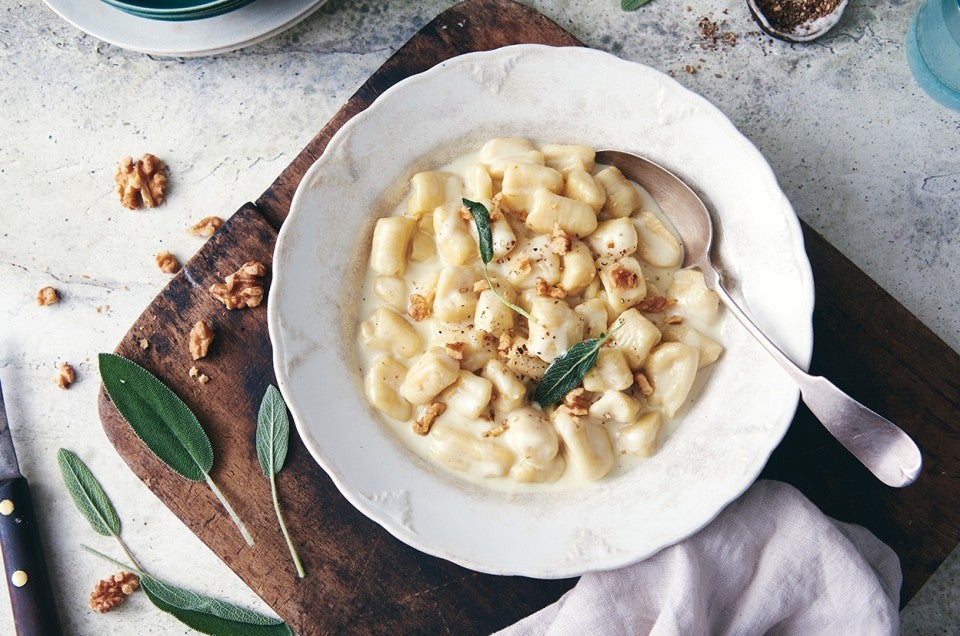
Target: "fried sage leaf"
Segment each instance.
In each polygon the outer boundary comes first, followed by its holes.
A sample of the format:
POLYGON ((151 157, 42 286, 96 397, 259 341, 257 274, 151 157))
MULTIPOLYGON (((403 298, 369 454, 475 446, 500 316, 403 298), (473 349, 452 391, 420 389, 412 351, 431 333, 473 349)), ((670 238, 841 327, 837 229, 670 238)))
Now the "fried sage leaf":
POLYGON ((498 299, 505 305, 526 318, 530 321, 537 322, 535 318, 523 309, 507 300, 490 278, 488 267, 493 258, 492 235, 489 212, 483 204, 463 198, 462 202, 474 219, 478 234, 478 245, 482 263, 482 270, 484 277, 498 299))
POLYGON ((567 393, 579 386, 585 376, 596 363, 600 349, 609 337, 613 335, 624 323, 621 322, 607 334, 602 334, 598 337, 577 343, 565 352, 557 357, 548 367, 534 391, 534 401, 542 407, 550 406, 562 400, 567 393))

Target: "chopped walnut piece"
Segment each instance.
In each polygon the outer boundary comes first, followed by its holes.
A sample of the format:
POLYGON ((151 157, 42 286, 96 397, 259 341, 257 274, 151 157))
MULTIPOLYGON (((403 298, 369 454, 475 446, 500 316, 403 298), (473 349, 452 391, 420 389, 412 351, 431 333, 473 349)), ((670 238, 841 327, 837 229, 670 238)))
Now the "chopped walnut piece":
POLYGON ((677 315, 676 314, 667 317, 664 322, 667 324, 680 324, 684 321, 683 316, 677 315))
POLYGON ((167 273, 176 273, 180 268, 180 262, 169 251, 161 251, 156 254, 155 259, 157 265, 162 272, 167 273))
POLYGON ((59 295, 55 288, 50 286, 46 286, 37 291, 36 302, 38 306, 42 306, 55 304, 59 302, 59 295))
POLYGON ((458 213, 461 219, 468 222, 474 219, 469 209, 465 206, 461 206, 458 211, 458 213))
POLYGON ((415 293, 410 295, 407 314, 414 320, 419 322, 429 317, 432 312, 432 305, 434 294, 433 290, 425 295, 415 293))
POLYGON ((558 224, 554 224, 554 228, 552 233, 550 242, 548 244, 548 248, 554 253, 561 256, 567 254, 572 248, 572 239, 558 224))
POLYGON ((414 432, 420 435, 427 435, 437 417, 443 413, 446 409, 446 405, 441 402, 431 402, 423 411, 420 417, 412 425, 414 432))
POLYGON ((515 271, 519 274, 524 274, 532 270, 533 263, 532 259, 526 254, 522 254, 518 256, 515 271))
POLYGON ((223 224, 223 220, 217 216, 209 216, 202 219, 194 225, 188 228, 188 232, 193 236, 206 237, 212 236, 223 224))
POLYGON ((464 355, 465 342, 450 342, 444 344, 444 349, 449 356, 455 360, 462 360, 464 355))
POLYGON ((196 366, 192 366, 188 372, 189 377, 194 378, 198 377, 199 373, 200 373, 198 367, 196 366))
POLYGON ((509 425, 506 421, 502 421, 499 425, 495 427, 482 432, 481 436, 485 438, 492 437, 499 437, 509 429, 509 425))
POLYGON ((139 578, 133 573, 122 571, 97 583, 89 599, 89 607, 97 612, 104 613, 109 611, 124 601, 126 597, 134 593, 140 586, 139 578))
POLYGON ((473 288, 473 292, 480 293, 486 290, 491 289, 490 283, 485 279, 481 279, 475 282, 473 288))
POLYGON ((613 283, 616 288, 627 289, 632 288, 637 286, 639 279, 638 275, 634 272, 622 266, 618 266, 611 271, 611 276, 613 283))
POLYGON ((210 378, 205 374, 201 373, 198 377, 197 380, 200 384, 204 385, 209 382, 210 378))
POLYGON ((214 332, 208 323, 204 320, 199 320, 194 325, 190 333, 188 346, 191 356, 194 361, 198 360, 206 356, 210 345, 214 337, 214 332))
POLYGON ((76 379, 75 371, 72 366, 62 361, 58 367, 58 371, 54 380, 57 386, 62 389, 66 389, 74 383, 76 379))
POLYGON ((564 396, 563 403, 570 411, 574 415, 587 415, 589 411, 589 402, 585 395, 585 389, 582 387, 577 387, 564 396))
POLYGON ((650 313, 658 313, 676 304, 676 300, 662 296, 650 296, 645 298, 635 306, 640 311, 650 313))
POLYGON ((545 296, 560 300, 564 299, 566 296, 566 291, 558 286, 555 287, 550 285, 543 277, 536 277, 536 288, 538 295, 545 296))
POLYGON ((114 177, 121 203, 125 207, 131 209, 138 209, 143 205, 149 208, 155 207, 163 203, 167 184, 166 167, 163 162, 153 155, 148 153, 134 164, 132 157, 124 157, 120 162, 114 177))
POLYGON ((648 396, 652 394, 654 389, 646 375, 642 372, 637 372, 634 376, 635 383, 640 392, 645 396, 648 396))
POLYGON ((143 338, 138 341, 139 347, 140 345, 141 350, 145 350, 149 348, 150 344, 148 340, 145 338, 143 338))
POLYGON ((262 263, 255 261, 249 261, 239 268, 236 272, 225 277, 224 283, 216 283, 210 287, 210 293, 219 300, 229 309, 234 309, 248 307, 256 307, 260 305, 264 297, 264 288, 262 278, 266 272, 266 268, 262 263))

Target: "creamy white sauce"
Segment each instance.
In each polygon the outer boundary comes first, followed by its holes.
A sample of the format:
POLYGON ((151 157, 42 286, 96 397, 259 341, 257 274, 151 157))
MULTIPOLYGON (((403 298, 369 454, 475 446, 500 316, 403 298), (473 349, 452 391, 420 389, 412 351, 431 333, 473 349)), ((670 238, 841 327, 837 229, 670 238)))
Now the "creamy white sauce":
MULTIPOLYGON (((401 421, 377 411, 382 423, 408 447, 432 465, 439 465, 472 482, 507 492, 533 492, 577 488, 589 482, 568 465, 558 480, 547 482, 520 483, 509 475, 494 478, 483 473, 491 467, 482 461, 474 462, 471 468, 464 470, 439 459, 429 450, 433 434, 421 435, 414 432, 412 422, 420 416, 423 407, 414 406, 411 420, 401 421)), ((432 345, 440 335, 454 339, 457 333, 472 326, 472 319, 457 323, 440 323, 433 315, 418 322, 406 315, 406 305, 411 294, 427 295, 434 287, 441 268, 447 265, 436 252, 430 260, 419 262, 408 259, 403 279, 406 285, 402 295, 403 305, 390 306, 411 325, 422 341, 421 351, 432 345)), ((481 437, 483 432, 494 428, 506 419, 506 414, 498 414, 495 422, 465 417, 452 408, 448 408, 435 420, 434 428, 452 429, 474 438, 480 438, 508 449, 503 437, 481 437)), ((614 447, 614 466, 603 479, 612 479, 632 469, 646 458, 620 450, 617 445, 617 431, 628 425, 621 422, 609 421, 602 424, 607 430, 614 447)), ((378 273, 368 266, 364 277, 359 312, 360 319, 365 320, 380 307, 388 306, 375 291, 378 273)), ((659 269, 643 263, 643 269, 648 287, 651 283, 663 295, 670 286, 676 269, 659 269)), ((447 164, 434 169, 438 172, 452 173, 464 180, 471 166, 479 162, 479 152, 471 152, 447 164)), ((696 397, 696 385, 677 416, 672 418, 662 415, 662 426, 658 435, 658 448, 680 423, 683 413, 696 397)), ((384 352, 358 344, 357 351, 361 373, 365 378, 373 363, 384 352)), ((718 319, 711 324, 699 324, 685 319, 685 323, 718 342, 718 319)), ((507 265, 494 261, 488 265, 491 278, 506 277, 507 265)), ((409 192, 392 211, 392 216, 407 215, 409 192)), ((420 353, 408 359, 392 356, 409 369, 420 353)), ((463 266, 476 266, 479 273, 481 262, 478 255, 463 266)), ((641 414, 654 409, 644 403, 641 414)), ((664 221, 663 213, 655 208, 654 213, 664 221)), ((528 384, 528 396, 532 396, 533 384, 528 384)), ((596 173, 603 166, 597 165, 592 172, 596 173)), ((574 296, 574 305, 580 296, 574 296)))

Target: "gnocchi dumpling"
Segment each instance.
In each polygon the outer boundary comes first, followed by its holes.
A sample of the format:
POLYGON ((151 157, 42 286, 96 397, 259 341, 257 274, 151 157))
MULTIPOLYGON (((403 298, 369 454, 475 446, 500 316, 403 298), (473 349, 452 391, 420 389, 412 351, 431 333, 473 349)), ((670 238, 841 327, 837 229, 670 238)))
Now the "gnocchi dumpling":
POLYGON ((433 426, 428 436, 429 442, 427 449, 437 460, 455 470, 472 473, 480 477, 501 477, 507 475, 515 460, 514 456, 509 450, 498 444, 483 438, 472 436, 442 424, 438 424, 433 426))
POLYGON ((583 339, 583 318, 561 300, 541 297, 534 300, 529 314, 536 320, 528 325, 529 335, 527 346, 530 353, 548 362, 552 362, 555 358, 583 339))
POLYGON ((667 292, 668 296, 675 299, 676 303, 671 309, 671 313, 678 314, 701 324, 710 324, 716 319, 719 302, 719 297, 716 292, 707 289, 702 272, 691 269, 677 271, 674 275, 673 281, 667 292))
POLYGON ((421 345, 421 338, 409 323, 395 311, 386 307, 380 307, 374 311, 372 315, 360 325, 359 337, 363 344, 374 349, 390 353, 396 357, 411 358, 417 353, 421 345))
POLYGON ((487 142, 480 150, 480 160, 487 168, 491 176, 495 179, 503 179, 505 172, 509 165, 517 163, 537 164, 544 165, 544 157, 542 152, 536 149, 530 140, 522 138, 495 138, 487 142))
POLYGON ((379 219, 375 226, 372 240, 370 264, 373 269, 380 274, 388 276, 401 276, 405 273, 407 264, 407 254, 410 242, 417 225, 416 220, 411 217, 399 216, 392 216, 379 219))
POLYGON ((412 411, 412 404, 399 394, 399 388, 407 373, 407 369, 403 364, 388 356, 379 356, 373 362, 364 379, 364 385, 366 396, 373 406, 396 420, 406 420, 410 418, 412 411))
POLYGON ((459 366, 456 360, 442 347, 431 347, 420 356, 410 368, 398 389, 399 395, 412 404, 421 405, 426 405, 443 390, 457 380, 459 376, 459 366))
POLYGON ((553 423, 563 442, 568 462, 586 480, 598 480, 607 474, 614 466, 614 457, 611 439, 605 427, 592 421, 589 417, 575 416, 565 405, 554 410, 553 423))
POLYGON ((644 364, 644 371, 653 388, 653 393, 647 397, 651 405, 660 406, 668 417, 673 417, 686 399, 694 383, 698 366, 698 351, 692 347, 680 342, 666 342, 653 349, 644 364))
POLYGON ((662 425, 662 419, 658 411, 650 411, 639 416, 635 422, 621 428, 617 432, 616 445, 622 452, 645 457, 653 455, 658 446, 658 438, 662 425))
POLYGON ((508 445, 520 459, 536 468, 544 469, 550 465, 559 451, 559 438, 549 419, 544 412, 531 406, 527 406, 516 410, 506 418, 507 429, 503 436, 508 445))

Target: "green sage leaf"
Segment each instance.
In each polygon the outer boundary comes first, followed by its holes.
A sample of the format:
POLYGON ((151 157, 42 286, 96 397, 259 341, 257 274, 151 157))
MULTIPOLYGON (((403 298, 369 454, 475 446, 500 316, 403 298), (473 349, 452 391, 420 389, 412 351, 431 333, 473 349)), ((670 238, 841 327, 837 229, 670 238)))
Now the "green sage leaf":
POLYGON ((492 235, 490 225, 489 212, 482 203, 476 202, 463 198, 462 202, 467 208, 473 217, 477 228, 478 236, 478 244, 481 257, 484 264, 488 264, 493 258, 492 235))
POLYGON ((121 521, 114 507, 99 482, 82 460, 75 453, 60 447, 57 457, 63 479, 68 491, 77 507, 88 521, 95 532, 105 536, 119 536, 121 529, 121 521))
POLYGON ((621 0, 621 6, 622 10, 627 11, 634 11, 651 1, 649 0, 621 0))
POLYGON ((102 353, 98 355, 101 378, 109 396, 125 419, 153 453, 173 470, 189 480, 204 481, 213 464, 213 451, 210 441, 195 415, 175 393, 148 371, 130 360, 114 354, 102 353))
POLYGON ((256 433, 256 448, 259 461, 264 474, 268 476, 277 474, 283 466, 288 449, 289 435, 289 420, 285 403, 278 389, 271 384, 267 389, 261 403, 258 415, 258 423, 256 433))
POLYGON ((597 359, 599 350, 606 338, 602 336, 578 343, 556 358, 549 366, 534 391, 534 401, 542 407, 549 406, 562 400, 564 396, 579 385, 588 371, 593 367, 597 359))
POLYGON ((561 400, 568 393, 579 385, 596 362, 600 348, 613 335, 624 325, 624 321, 620 320, 609 332, 599 337, 575 344, 570 349, 559 356, 550 364, 534 391, 534 401, 542 407, 549 406, 561 400))
POLYGON ((171 614, 181 622, 202 633, 229 636, 292 636, 293 632, 287 624, 281 621, 223 601, 195 593, 163 582, 149 575, 142 575, 141 580, 142 588, 151 602, 161 610, 171 614))

